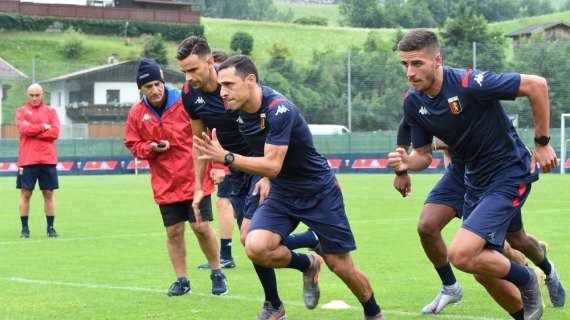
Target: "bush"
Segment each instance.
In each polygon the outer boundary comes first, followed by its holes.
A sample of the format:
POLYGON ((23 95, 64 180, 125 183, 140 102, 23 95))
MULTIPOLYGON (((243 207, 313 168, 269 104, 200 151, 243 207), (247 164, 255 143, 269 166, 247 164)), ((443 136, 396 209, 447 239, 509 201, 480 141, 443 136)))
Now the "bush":
POLYGON ((167 53, 161 34, 156 35, 145 38, 143 48, 142 57, 152 58, 158 63, 164 66, 168 65, 167 53))
POLYGON ((64 57, 71 59, 75 59, 79 58, 84 51, 83 41, 80 37, 79 33, 72 28, 70 28, 63 33, 65 38, 62 50, 64 57))
POLYGON ((297 19, 292 22, 296 24, 307 25, 314 25, 327 26, 328 24, 328 20, 323 17, 312 16, 308 17, 302 17, 297 19))
MULTIPOLYGON (((62 23, 64 29, 73 28, 87 34, 110 35, 120 36, 124 35, 125 27, 125 21, 119 20, 95 19, 84 19, 45 17, 31 16, 0 14, 0 29, 8 30, 31 31, 44 31, 57 20, 62 23)), ((194 25, 156 22, 147 22, 129 21, 127 33, 129 37, 135 37, 144 34, 154 34, 159 33, 163 35, 164 39, 171 41, 180 41, 189 36, 194 35, 202 36, 205 28, 201 25, 194 25)))
POLYGON ((249 55, 252 52, 253 48, 253 43, 254 39, 253 38, 249 33, 243 32, 236 32, 232 37, 230 45, 230 47, 233 51, 238 52, 239 52, 245 55, 249 55))

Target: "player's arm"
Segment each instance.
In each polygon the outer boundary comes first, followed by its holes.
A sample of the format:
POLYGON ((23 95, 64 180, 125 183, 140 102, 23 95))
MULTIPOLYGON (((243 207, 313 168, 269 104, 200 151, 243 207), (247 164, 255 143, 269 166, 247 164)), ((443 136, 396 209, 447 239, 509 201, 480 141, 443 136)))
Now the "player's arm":
POLYGON ((44 140, 50 141, 54 141, 55 140, 59 137, 60 131, 60 122, 57 113, 54 109, 50 109, 48 118, 49 124, 48 122, 46 127, 47 129, 38 135, 37 134, 37 138, 44 140))
POLYGON ((136 119, 129 113, 125 129, 124 143, 127 148, 133 155, 135 157, 139 159, 153 159, 159 154, 154 151, 159 146, 156 142, 143 139, 140 135, 137 129, 136 122, 135 124, 136 119))
POLYGON ((432 145, 428 144, 423 146, 415 148, 412 151, 409 155, 404 148, 398 148, 393 152, 388 153, 388 162, 396 172, 406 171, 407 170, 420 171, 426 169, 431 164, 432 160, 431 146, 432 145))
MULTIPOLYGON (((202 183, 204 179, 205 174, 207 165, 206 160, 201 160, 200 157, 202 155, 199 149, 197 148, 195 142, 192 149, 193 155, 193 160, 195 175, 195 191, 202 190, 202 183)), ((202 120, 198 119, 191 119, 191 124, 192 132, 194 137, 198 136, 202 136, 202 133, 206 133, 206 128, 202 120)))
POLYGON ((266 143, 264 147, 264 157, 247 157, 240 155, 235 155, 234 161, 231 166, 241 171, 260 176, 272 178, 276 177, 280 172, 288 149, 288 145, 274 145, 266 143))
POLYGON ((16 117, 16 125, 18 130, 20 134, 25 136, 34 137, 46 130, 45 126, 38 124, 34 124, 26 120, 25 113, 25 108, 21 108, 17 110, 16 117))
MULTIPOLYGON (((408 175, 407 170, 402 171, 398 171, 394 170, 395 175, 393 183, 394 188, 404 197, 407 197, 411 192, 411 177, 408 175)), ((397 133, 397 148, 402 148, 407 152, 411 143, 411 129, 404 117, 400 120, 400 124, 397 133)))
MULTIPOLYGON (((550 109, 548 94, 548 87, 546 79, 542 77, 534 75, 529 75, 521 74, 520 85, 518 95, 528 97, 532 109, 535 131, 535 137, 549 137, 549 131, 550 109)), ((535 167, 535 163, 539 164, 543 172, 548 172, 557 166, 558 162, 555 151, 550 144, 543 145, 536 143, 533 155, 533 161, 531 165, 533 171, 535 167)))

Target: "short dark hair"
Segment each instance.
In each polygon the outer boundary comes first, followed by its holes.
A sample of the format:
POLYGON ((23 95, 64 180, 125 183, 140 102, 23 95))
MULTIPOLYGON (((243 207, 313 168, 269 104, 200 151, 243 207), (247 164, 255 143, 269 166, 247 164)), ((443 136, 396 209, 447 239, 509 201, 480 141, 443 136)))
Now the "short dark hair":
POLYGON ((202 37, 196 36, 190 36, 182 41, 178 46, 176 56, 177 60, 182 60, 193 54, 195 54, 201 57, 206 55, 211 54, 211 50, 206 39, 202 37))
POLYGON ((404 35, 404 36, 398 44, 398 50, 406 52, 413 51, 421 50, 426 48, 433 52, 437 51, 439 47, 437 36, 434 32, 428 29, 412 29, 404 35))
POLYGON ((226 60, 227 60, 229 56, 227 55, 225 51, 221 50, 215 50, 211 52, 214 60, 214 63, 222 63, 226 60))
POLYGON ((238 75, 243 79, 252 73, 256 78, 256 82, 260 83, 259 82, 258 72, 256 67, 254 63, 249 56, 243 55, 236 55, 229 58, 220 65, 218 69, 218 72, 228 68, 235 67, 235 71, 237 75, 238 75))

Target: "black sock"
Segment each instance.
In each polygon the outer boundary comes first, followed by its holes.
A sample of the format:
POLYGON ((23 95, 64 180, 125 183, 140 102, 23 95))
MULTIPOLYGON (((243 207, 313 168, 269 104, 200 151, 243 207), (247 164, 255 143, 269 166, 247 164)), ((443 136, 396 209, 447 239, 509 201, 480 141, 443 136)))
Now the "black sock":
POLYGON ((524 320, 524 309, 523 309, 519 310, 520 311, 514 313, 510 313, 510 315, 511 315, 513 319, 518 320, 524 320))
POLYGON ((535 265, 538 267, 544 272, 547 277, 551 274, 552 268, 552 267, 545 254, 545 257, 543 261, 540 263, 535 265))
POLYGON ((231 260, 232 258, 232 252, 231 247, 232 243, 232 239, 220 239, 220 257, 223 259, 227 260, 231 260))
POLYGON ((447 264, 443 266, 438 268, 438 267, 435 268, 443 284, 443 285, 448 286, 452 285, 456 283, 456 279, 454 275, 453 271, 449 262, 447 262, 447 264))
POLYGON ((503 279, 513 283, 514 284, 518 287, 524 286, 525 285, 530 281, 531 277, 527 269, 527 267, 522 266, 515 263, 511 263, 511 265, 510 269, 508 273, 503 279))
POLYGON ((46 216, 47 224, 48 229, 53 227, 55 216, 46 216))
POLYGON ((28 218, 30 217, 26 216, 20 216, 22 228, 28 228, 28 218))
POLYGON ((365 315, 368 316, 373 316, 377 315, 380 311, 381 310, 378 304, 377 305, 373 292, 372 294, 368 301, 364 302, 361 302, 362 306, 363 306, 365 315))
POLYGON ((291 251, 292 256, 289 264, 286 268, 291 268, 304 272, 308 270, 310 266, 310 260, 307 254, 302 254, 291 251))
POLYGON ((294 234, 290 234, 287 238, 283 240, 283 245, 292 250, 300 248, 312 248, 316 247, 319 241, 314 232, 308 229, 307 231, 299 233, 294 234))
POLYGON ((265 301, 269 301, 272 305, 276 309, 280 307, 282 303, 279 297, 277 286, 275 273, 274 269, 260 266, 255 264, 253 264, 256 272, 261 283, 263 288, 265 297, 265 301))

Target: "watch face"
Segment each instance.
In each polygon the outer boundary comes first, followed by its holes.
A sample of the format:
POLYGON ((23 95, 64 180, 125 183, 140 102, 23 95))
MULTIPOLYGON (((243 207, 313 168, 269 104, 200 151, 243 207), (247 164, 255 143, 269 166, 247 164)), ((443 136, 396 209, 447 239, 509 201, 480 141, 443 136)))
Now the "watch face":
POLYGON ((234 154, 232 153, 228 153, 227 155, 226 153, 224 160, 224 164, 227 165, 231 164, 234 160, 234 154))

